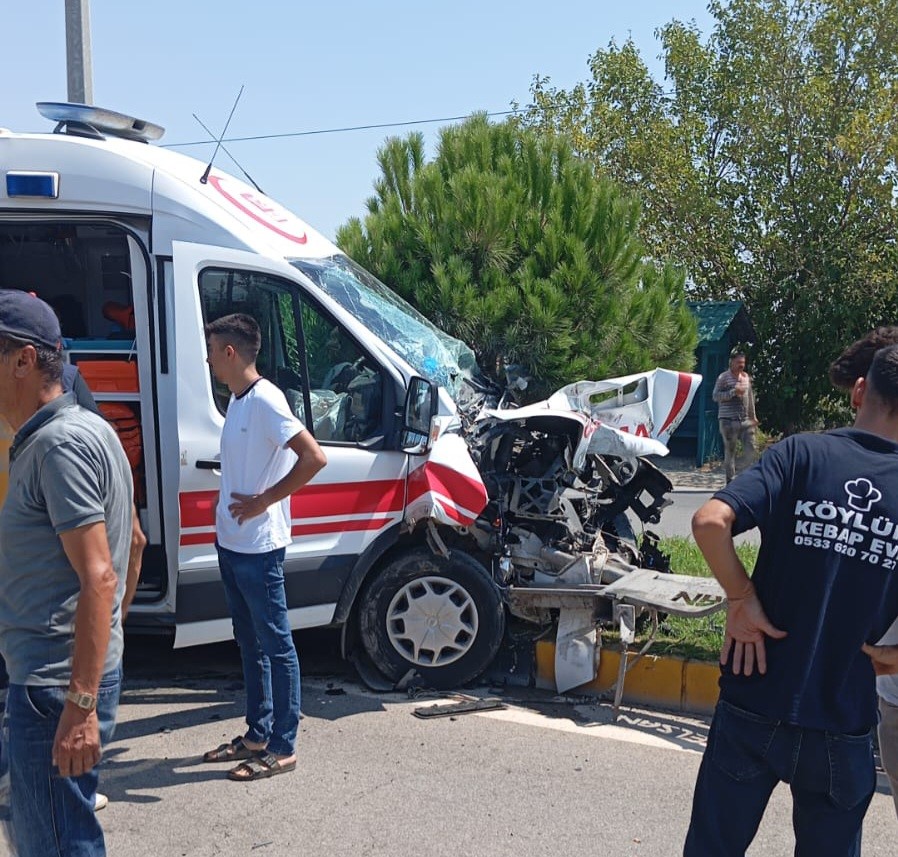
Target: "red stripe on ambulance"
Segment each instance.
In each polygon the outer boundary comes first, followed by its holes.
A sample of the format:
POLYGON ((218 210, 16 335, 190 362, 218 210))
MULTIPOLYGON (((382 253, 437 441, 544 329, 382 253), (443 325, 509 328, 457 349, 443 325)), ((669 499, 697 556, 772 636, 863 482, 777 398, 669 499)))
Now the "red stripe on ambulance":
MULTIPOLYGON (((362 520, 344 520, 295 525, 291 529, 291 535, 298 536, 318 535, 337 532, 347 532, 379 530, 394 522, 394 518, 371 518, 362 520)), ((207 544, 213 544, 215 539, 214 531, 184 534, 180 538, 180 546, 207 544)))
MULTIPOLYGON (((311 484, 291 497, 290 512, 292 518, 303 518, 342 517, 351 515, 399 513, 404 509, 405 493, 404 480, 394 480, 378 480, 349 483, 311 484)), ((180 497, 181 527, 188 528, 214 526, 218 492, 213 491, 183 492, 180 497)))
MULTIPOLYGON (((408 505, 429 492, 434 492, 435 500, 440 501, 439 494, 451 500, 457 509, 467 510, 475 516, 486 507, 488 499, 485 487, 479 479, 472 479, 449 467, 432 461, 428 461, 410 474, 408 505)), ((475 519, 455 513, 449 516, 469 524, 475 519)), ((446 505, 440 502, 441 507, 448 512, 446 505)))
POLYGON ((666 429, 676 417, 686 401, 689 395, 691 389, 693 376, 686 373, 678 373, 678 382, 674 400, 669 413, 660 429, 656 432, 656 436, 663 434, 666 429))

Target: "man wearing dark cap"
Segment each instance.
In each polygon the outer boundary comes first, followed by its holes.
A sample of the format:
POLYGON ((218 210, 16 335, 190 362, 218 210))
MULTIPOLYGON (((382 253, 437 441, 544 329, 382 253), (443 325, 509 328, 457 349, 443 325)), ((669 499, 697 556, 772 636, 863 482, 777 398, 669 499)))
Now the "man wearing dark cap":
POLYGON ((72 393, 62 393, 61 335, 58 320, 49 305, 23 291, 0 290, 0 412, 16 433, 10 452, 9 490, 0 515, 0 648, 11 676, 7 700, 8 740, 3 750, 9 761, 13 839, 18 857, 106 855, 104 837, 93 811, 97 782, 96 765, 112 735, 120 690, 122 645, 121 608, 132 536, 132 482, 130 468, 114 430, 100 417, 78 406, 72 393))

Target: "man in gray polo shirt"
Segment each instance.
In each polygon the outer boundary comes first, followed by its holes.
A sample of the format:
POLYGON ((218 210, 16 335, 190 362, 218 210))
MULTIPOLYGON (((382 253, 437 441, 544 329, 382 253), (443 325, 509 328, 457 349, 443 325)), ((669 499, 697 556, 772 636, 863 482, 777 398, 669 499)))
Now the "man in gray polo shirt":
POLYGON ((49 306, 27 293, 0 289, 0 412, 16 433, 10 452, 9 491, 0 515, 0 647, 11 678, 7 701, 7 739, 2 753, 9 759, 13 841, 19 857, 106 855, 103 833, 93 812, 101 748, 111 740, 120 691, 122 646, 121 607, 132 536, 132 479, 129 465, 114 430, 100 417, 78 406, 73 395, 61 392, 61 339, 58 321, 49 306))

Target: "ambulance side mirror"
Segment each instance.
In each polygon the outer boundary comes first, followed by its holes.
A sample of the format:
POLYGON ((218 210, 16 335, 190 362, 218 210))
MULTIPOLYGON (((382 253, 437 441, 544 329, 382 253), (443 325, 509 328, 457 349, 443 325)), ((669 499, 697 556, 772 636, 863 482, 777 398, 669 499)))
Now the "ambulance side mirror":
POLYGON ((410 381, 406 396, 403 414, 403 432, 402 445, 403 451, 415 454, 424 452, 430 447, 430 436, 432 420, 437 415, 439 390, 437 383, 415 375, 410 381))

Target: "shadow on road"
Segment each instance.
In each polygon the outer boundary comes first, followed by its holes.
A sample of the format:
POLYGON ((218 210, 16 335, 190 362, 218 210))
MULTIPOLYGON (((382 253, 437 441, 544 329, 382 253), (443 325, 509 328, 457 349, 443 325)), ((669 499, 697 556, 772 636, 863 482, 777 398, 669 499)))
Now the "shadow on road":
MULTIPOLYGON (((589 697, 562 697, 524 685, 532 683, 532 664, 520 652, 532 650, 532 639, 508 646, 481 683, 454 691, 434 691, 416 686, 396 691, 366 688, 352 664, 341 657, 338 633, 331 630, 300 631, 296 636, 303 673, 303 717, 331 722, 411 702, 425 704, 435 699, 460 699, 490 696, 550 720, 566 720, 579 727, 613 726, 655 737, 684 749, 702 750, 706 742, 708 727, 707 719, 624 706, 619 720, 614 724, 610 702, 589 697)), ((243 692, 239 651, 233 642, 176 650, 156 638, 128 638, 122 707, 142 707, 141 715, 121 718, 116 740, 125 741, 152 734, 179 731, 210 722, 243 718, 243 692)))
POLYGON ((202 763, 198 756, 179 758, 169 757, 126 760, 115 759, 127 751, 127 747, 117 746, 112 748, 104 759, 102 771, 102 789, 112 801, 125 801, 135 804, 160 802, 165 798, 146 793, 156 789, 172 788, 191 783, 225 780, 229 766, 218 765, 214 766, 202 763), (136 788, 129 787, 136 783, 140 785, 136 788))

